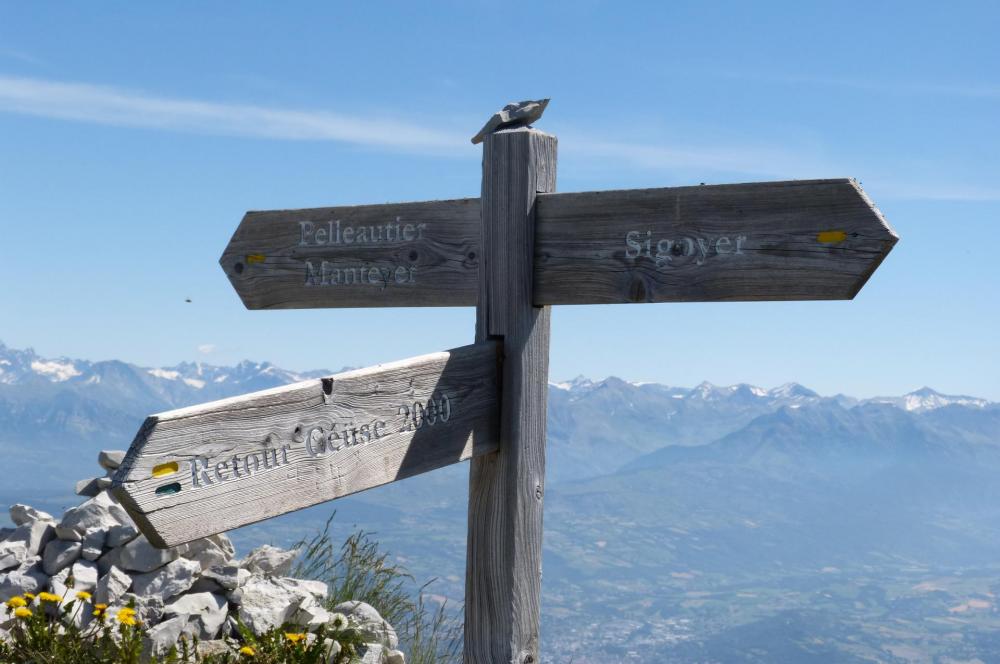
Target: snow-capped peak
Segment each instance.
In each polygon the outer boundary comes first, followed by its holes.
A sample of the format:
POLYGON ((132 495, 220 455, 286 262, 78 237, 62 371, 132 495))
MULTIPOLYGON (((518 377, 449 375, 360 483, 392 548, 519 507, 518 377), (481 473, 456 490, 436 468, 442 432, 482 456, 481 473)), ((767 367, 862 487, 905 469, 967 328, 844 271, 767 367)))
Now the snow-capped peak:
POLYGON ((707 381, 704 381, 691 390, 690 395, 691 397, 703 399, 708 399, 717 396, 718 391, 715 385, 707 381))
POLYGON ((570 380, 556 383, 550 381, 550 385, 558 389, 569 391, 591 388, 595 386, 595 382, 579 374, 578 376, 570 380))
POLYGON ((945 395, 927 386, 899 397, 877 397, 868 401, 872 403, 887 403, 911 412, 924 412, 952 405, 957 405, 974 408, 983 408, 989 405, 989 400, 963 395, 945 395))
POLYGON ((63 382, 77 376, 80 376, 82 372, 71 362, 52 360, 47 361, 41 360, 33 360, 30 365, 31 369, 37 374, 44 375, 54 382, 63 382))
POLYGON ((819 395, 815 392, 795 382, 789 382, 768 391, 768 396, 773 398, 788 399, 808 399, 817 398, 819 395))

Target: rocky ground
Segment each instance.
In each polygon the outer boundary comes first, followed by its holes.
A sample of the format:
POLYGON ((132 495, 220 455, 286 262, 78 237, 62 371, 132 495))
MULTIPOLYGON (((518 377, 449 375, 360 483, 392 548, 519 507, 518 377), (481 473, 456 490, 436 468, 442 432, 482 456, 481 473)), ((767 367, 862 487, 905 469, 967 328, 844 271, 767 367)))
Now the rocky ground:
MULTIPOLYGON (((292 622, 308 632, 330 622, 340 612, 368 641, 361 661, 371 664, 404 664, 394 629, 373 607, 362 602, 343 602, 329 611, 325 606, 328 590, 325 582, 288 577, 298 552, 263 545, 236 561, 235 548, 224 533, 167 549, 154 548, 108 491, 113 473, 125 455, 121 451, 101 451, 98 461, 106 475, 78 482, 77 491, 87 501, 66 511, 60 519, 21 503, 10 507, 10 517, 16 527, 0 529, 0 638, 4 638, 13 618, 4 602, 15 595, 47 591, 70 600, 81 590, 92 593, 93 602, 107 604, 109 614, 133 603, 141 622, 149 629, 144 648, 147 660, 164 653, 182 637, 199 638, 202 652, 227 650, 224 639, 234 633, 238 620, 258 633, 292 622)), ((92 619, 89 611, 73 613, 81 625, 92 619)))

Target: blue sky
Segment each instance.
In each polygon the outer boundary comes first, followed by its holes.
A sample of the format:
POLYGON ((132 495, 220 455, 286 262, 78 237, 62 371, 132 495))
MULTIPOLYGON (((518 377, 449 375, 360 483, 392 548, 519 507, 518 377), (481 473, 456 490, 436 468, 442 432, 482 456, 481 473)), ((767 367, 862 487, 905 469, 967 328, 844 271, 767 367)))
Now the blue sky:
POLYGON ((467 141, 495 109, 514 99, 552 97, 539 127, 560 137, 559 191, 823 177, 857 177, 903 239, 854 302, 559 307, 553 314, 551 377, 556 380, 581 374, 692 385, 704 380, 771 386, 795 379, 820 391, 868 396, 908 391, 924 385, 1000 399, 1000 306, 1000 54, 997 3, 637 3, 576 1, 525 5, 507 13, 488 2, 358 3, 0 3, 0 340, 14 347, 32 346, 44 354, 166 365, 189 359, 225 364, 245 358, 266 359, 293 369, 371 364, 469 343, 475 314, 466 308, 247 312, 216 263, 244 210, 478 196, 480 148, 467 141))

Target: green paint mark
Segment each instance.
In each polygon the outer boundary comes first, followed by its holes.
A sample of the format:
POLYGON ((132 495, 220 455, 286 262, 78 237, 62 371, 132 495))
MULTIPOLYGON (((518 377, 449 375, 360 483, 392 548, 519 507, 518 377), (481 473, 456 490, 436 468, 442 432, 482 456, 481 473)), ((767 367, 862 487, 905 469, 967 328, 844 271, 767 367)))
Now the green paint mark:
POLYGON ((158 495, 170 495, 178 493, 181 491, 181 485, 178 481, 170 484, 159 487, 154 491, 158 495))

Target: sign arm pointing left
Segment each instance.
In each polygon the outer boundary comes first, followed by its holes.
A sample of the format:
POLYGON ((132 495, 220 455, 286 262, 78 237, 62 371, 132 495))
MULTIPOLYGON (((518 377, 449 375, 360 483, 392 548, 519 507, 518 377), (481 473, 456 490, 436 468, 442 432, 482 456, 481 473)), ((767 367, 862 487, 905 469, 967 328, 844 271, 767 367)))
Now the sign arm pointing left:
POLYGON ((491 341, 149 416, 141 428, 113 482, 113 492, 151 542, 158 547, 168 547, 303 508, 495 451, 497 444, 497 344, 491 341))

